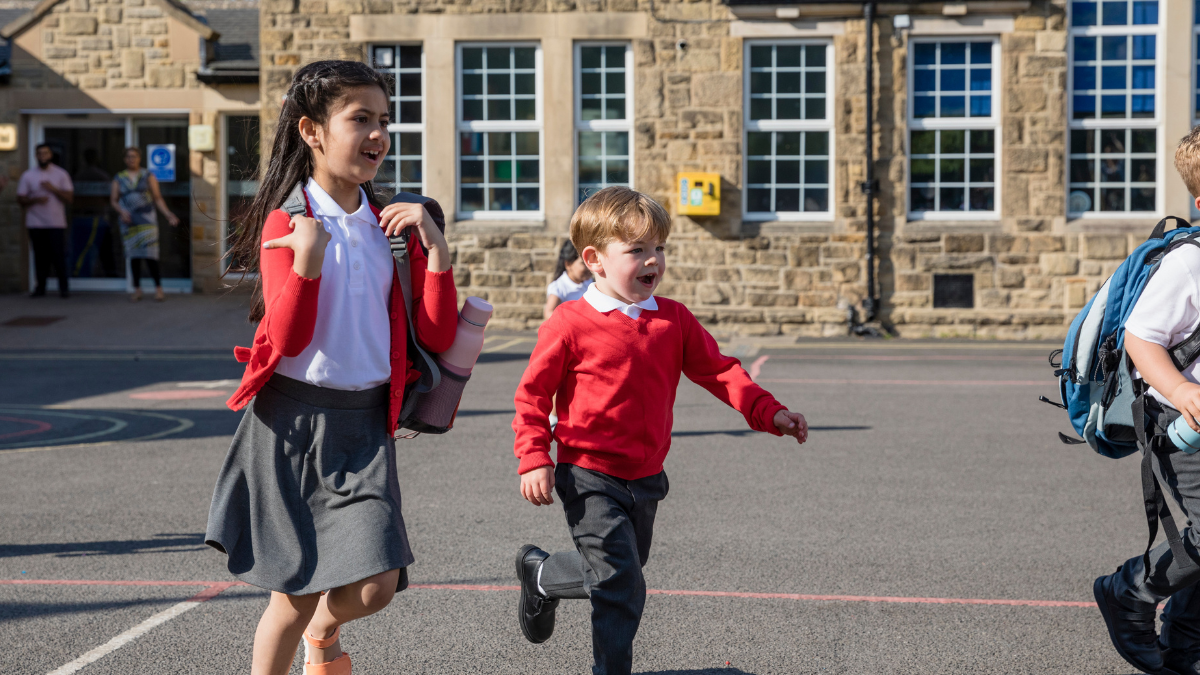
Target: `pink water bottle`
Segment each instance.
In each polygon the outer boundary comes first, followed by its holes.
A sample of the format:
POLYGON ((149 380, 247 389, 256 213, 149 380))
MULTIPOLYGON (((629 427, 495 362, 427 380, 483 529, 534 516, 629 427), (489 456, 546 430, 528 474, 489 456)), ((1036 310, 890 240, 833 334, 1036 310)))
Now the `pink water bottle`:
POLYGON ((467 297, 459 316, 455 339, 449 349, 439 355, 439 362, 449 371, 464 377, 470 374, 482 350, 484 339, 484 329, 493 312, 493 306, 478 297, 467 297))

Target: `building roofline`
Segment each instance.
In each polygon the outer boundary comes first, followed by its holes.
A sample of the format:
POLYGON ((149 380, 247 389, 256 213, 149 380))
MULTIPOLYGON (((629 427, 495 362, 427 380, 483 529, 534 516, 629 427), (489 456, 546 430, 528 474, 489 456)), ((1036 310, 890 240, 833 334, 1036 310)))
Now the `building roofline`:
MULTIPOLYGON (((206 40, 215 40, 219 38, 219 33, 203 22, 176 0, 151 0, 157 4, 171 17, 190 27, 206 40)), ((0 38, 12 40, 39 21, 44 16, 56 5, 65 0, 42 0, 29 12, 0 29, 0 38)))

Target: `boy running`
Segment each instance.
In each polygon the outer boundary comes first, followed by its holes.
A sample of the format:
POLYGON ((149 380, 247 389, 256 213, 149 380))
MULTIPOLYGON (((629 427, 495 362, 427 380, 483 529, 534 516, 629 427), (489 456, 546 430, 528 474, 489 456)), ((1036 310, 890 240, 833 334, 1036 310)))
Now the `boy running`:
POLYGON ((721 355, 715 341, 683 304, 652 295, 666 272, 664 245, 672 226, 667 212, 649 197, 624 187, 609 187, 588 198, 575 213, 570 224, 571 239, 595 280, 580 302, 562 304, 540 328, 538 341, 515 396, 515 454, 520 459, 521 495, 534 505, 552 505, 551 489, 559 494, 577 550, 550 555, 531 544, 521 548, 515 564, 522 589, 519 608, 520 628, 529 641, 541 644, 552 635, 559 599, 591 599, 594 675, 629 674, 632 667, 632 646, 647 595, 642 570, 649 555, 657 506, 670 490, 662 465, 671 443, 672 409, 681 373, 744 415, 751 429, 806 441, 808 428, 804 416, 790 411, 752 381, 736 359, 721 355), (553 432, 547 419, 556 394, 559 420, 553 432), (551 439, 558 443, 558 467, 549 456, 551 439))
MULTIPOLYGON (((1170 491, 1192 525, 1200 515, 1200 453, 1184 454, 1166 436, 1167 427, 1182 414, 1193 429, 1200 430, 1200 360, 1178 368, 1169 350, 1200 334, 1200 247, 1185 245, 1171 252, 1148 282, 1125 325, 1125 348, 1136 369, 1133 375, 1150 387, 1143 400, 1152 462, 1159 484, 1170 491)), ((1177 559, 1168 541, 1125 562, 1114 574, 1096 579, 1093 590, 1114 645, 1121 656, 1144 672, 1180 675, 1200 675, 1200 596, 1198 592, 1200 531, 1194 524, 1181 532, 1186 560, 1177 559), (1154 630, 1158 602, 1170 598, 1162 614, 1162 636, 1154 630)), ((1200 126, 1179 142, 1174 164, 1200 208, 1200 126)))

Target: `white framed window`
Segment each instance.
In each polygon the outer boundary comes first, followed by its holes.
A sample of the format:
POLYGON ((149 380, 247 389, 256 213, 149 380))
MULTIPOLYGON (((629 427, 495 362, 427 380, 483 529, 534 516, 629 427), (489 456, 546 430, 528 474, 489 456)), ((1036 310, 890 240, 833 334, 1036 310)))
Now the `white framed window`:
POLYGON ((458 206, 461 219, 539 219, 543 218, 542 105, 542 52, 538 43, 460 43, 457 48, 458 206))
POLYGON ((632 53, 629 43, 585 42, 575 44, 575 86, 576 166, 577 204, 581 202, 596 191, 612 185, 630 186, 633 182, 632 171, 633 70, 632 53))
POLYGON ((937 220, 994 219, 999 217, 998 180, 999 117, 995 84, 999 81, 1000 45, 995 38, 912 38, 908 54, 908 78, 909 176, 908 217, 914 220, 937 220))
POLYGON ((394 79, 391 118, 388 130, 392 137, 390 153, 379 169, 374 184, 378 191, 392 194, 402 191, 423 194, 425 189, 423 178, 423 154, 425 125, 424 96, 424 57, 422 44, 402 45, 374 45, 371 50, 373 66, 394 79))
POLYGON ((240 273, 244 267, 240 261, 227 257, 229 246, 243 221, 259 189, 260 141, 260 115, 251 115, 228 113, 222 116, 223 126, 222 137, 225 150, 223 159, 224 187, 224 212, 221 247, 222 263, 225 269, 240 273))
POLYGON ((1068 157, 1068 217, 1123 217, 1132 213, 1151 214, 1161 212, 1162 136, 1160 60, 1162 36, 1157 0, 1119 0, 1112 2, 1071 2, 1069 38, 1069 80, 1070 98, 1068 157))
POLYGON ((771 41, 747 41, 744 55, 745 63, 744 102, 745 154, 743 214, 747 220, 832 220, 833 106, 833 44, 826 40, 775 40, 771 41))

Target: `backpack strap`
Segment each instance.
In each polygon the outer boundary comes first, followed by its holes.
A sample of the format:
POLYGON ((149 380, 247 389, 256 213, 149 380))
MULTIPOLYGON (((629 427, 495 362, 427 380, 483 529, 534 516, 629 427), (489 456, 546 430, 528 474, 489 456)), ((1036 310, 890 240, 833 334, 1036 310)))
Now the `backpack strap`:
MULTIPOLYGON (((1153 470, 1153 455, 1159 452, 1158 447, 1165 435, 1156 433, 1151 437, 1147 432, 1147 426, 1156 423, 1150 420, 1146 413, 1147 387, 1143 380, 1135 380, 1135 397, 1133 405, 1133 412, 1138 443, 1143 453, 1141 464, 1141 478, 1143 493, 1143 505, 1148 527, 1148 543, 1143 556, 1144 580, 1149 581, 1152 569, 1150 556, 1158 531, 1158 524, 1161 519, 1168 544, 1175 559, 1185 566, 1196 567, 1198 563, 1187 551, 1171 511, 1166 503, 1161 486, 1153 470)), ((1131 363, 1126 354, 1123 367, 1131 367, 1131 363)))
POLYGON ((1168 220, 1173 220, 1178 222, 1176 228, 1186 228, 1191 226, 1190 222, 1180 217, 1168 215, 1159 221, 1153 230, 1149 240, 1163 238, 1166 232, 1166 224, 1168 220))
MULTIPOLYGON (((433 358, 417 341, 413 318, 414 304, 411 279, 411 258, 408 254, 409 234, 407 230, 389 239, 390 245, 406 311, 408 348, 413 356, 414 365, 421 374, 421 378, 416 382, 412 392, 406 392, 400 417, 401 423, 405 420, 410 409, 416 402, 416 396, 411 395, 427 393, 437 388, 441 382, 440 370, 433 358)), ((413 193, 399 192, 390 203, 421 203, 433 217, 435 209, 439 217, 442 212, 436 201, 413 193)), ((440 228, 444 228, 444 218, 442 216, 440 228)))
POLYGON ((305 196, 303 183, 297 182, 280 208, 293 218, 308 214, 308 207, 307 200, 305 196))

